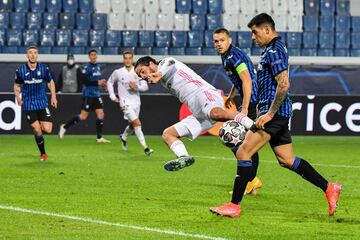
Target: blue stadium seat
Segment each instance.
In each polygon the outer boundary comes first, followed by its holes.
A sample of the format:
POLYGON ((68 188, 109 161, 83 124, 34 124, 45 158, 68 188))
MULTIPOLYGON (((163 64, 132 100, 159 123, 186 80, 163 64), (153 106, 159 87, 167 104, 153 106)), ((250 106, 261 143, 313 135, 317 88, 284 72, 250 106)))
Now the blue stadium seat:
POLYGON ((337 0, 336 3, 336 12, 338 16, 349 16, 350 14, 350 1, 348 0, 337 0))
POLYGON ((185 49, 184 47, 172 47, 170 48, 169 49, 169 55, 184 55, 186 54, 185 49))
POLYGON ((208 0, 208 7, 209 13, 214 14, 222 14, 223 10, 223 0, 208 0))
POLYGON ((55 44, 55 29, 41 29, 40 32, 40 45, 43 46, 54 46, 55 44))
POLYGON ((91 17, 89 13, 77 13, 76 16, 76 28, 79 29, 84 29, 89 30, 91 27, 91 17))
POLYGON ((306 15, 318 15, 319 13, 319 0, 304 0, 304 10, 306 15))
POLYGON ((9 0, 0 0, 0 6, 1 12, 11 12, 13 9, 13 2, 9 0))
POLYGON ((318 32, 312 31, 310 32, 303 32, 303 47, 305 48, 312 49, 316 49, 318 45, 318 32))
POLYGON ((155 34, 155 43, 156 47, 170 47, 171 39, 171 32, 167 31, 156 31, 155 34))
POLYGON ((351 19, 351 24, 352 32, 360 32, 360 16, 352 16, 351 19))
POLYGON ((72 41, 72 37, 71 30, 67 29, 57 29, 56 32, 56 45, 59 46, 65 47, 70 46, 72 41))
POLYGON ((86 49, 85 47, 75 46, 71 47, 69 47, 68 50, 69 53, 76 54, 87 54, 86 49))
POLYGON ((319 19, 318 15, 307 15, 303 16, 303 26, 305 31, 318 31, 319 27, 319 19))
POLYGON ((337 16, 335 17, 336 27, 336 32, 349 32, 350 30, 351 24, 350 20, 350 16, 337 16))
POLYGON ((154 36, 154 32, 152 31, 140 31, 138 32, 139 42, 139 47, 150 47, 154 46, 154 41, 155 37, 154 36))
POLYGON ((335 21, 334 16, 321 16, 319 17, 320 21, 320 31, 334 31, 335 23, 335 21))
POLYGON ((56 13, 44 13, 43 16, 43 27, 46 29, 57 29, 58 27, 58 14, 56 13))
POLYGON ((238 46, 241 48, 251 48, 253 46, 253 42, 251 38, 251 32, 238 32, 237 39, 238 39, 237 43, 238 41, 238 46))
POLYGON ((18 52, 18 47, 16 46, 3 46, 2 49, 2 53, 13 54, 17 54, 18 52))
POLYGON ((213 31, 207 30, 206 32, 205 30, 204 39, 205 47, 214 48, 213 37, 213 31))
POLYGON ((317 49, 315 48, 302 48, 301 51, 301 55, 304 56, 317 56, 317 49))
POLYGON ((27 16, 27 28, 30 29, 39 29, 41 28, 42 18, 42 14, 38 12, 32 13, 33 12, 28 12, 26 18, 27 16))
POLYGON ((291 56, 301 56, 301 49, 299 48, 289 48, 288 51, 288 55, 291 56))
POLYGON ((33 45, 37 46, 39 41, 39 35, 38 30, 33 29, 31 30, 24 30, 23 33, 23 41, 25 46, 29 46, 33 45))
POLYGON ((151 55, 152 51, 152 48, 150 47, 139 47, 135 48, 135 54, 138 55, 151 55))
POLYGON ((204 30, 205 28, 205 15, 201 14, 191 14, 190 17, 190 28, 193 30, 204 30))
POLYGON ((334 32, 319 32, 319 48, 327 49, 334 48, 334 32))
POLYGON ((278 36, 283 40, 286 41, 286 36, 287 32, 277 32, 278 36))
POLYGON ((335 35, 335 48, 340 48, 338 49, 345 48, 349 48, 350 46, 350 34, 347 32, 336 32, 335 35))
POLYGON ((138 43, 138 32, 136 31, 123 31, 122 33, 123 47, 136 47, 138 43))
POLYGON ((191 9, 191 0, 176 0, 176 12, 179 13, 184 13, 182 14, 190 13, 191 9))
POLYGON ((187 32, 188 38, 188 46, 192 48, 201 47, 203 46, 204 35, 203 37, 204 32, 202 31, 189 31, 187 32))
POLYGON ((230 35, 232 39, 232 44, 236 46, 237 46, 238 36, 237 37, 238 33, 233 31, 229 33, 231 34, 230 35))
POLYGON ((168 55, 168 48, 166 47, 155 47, 153 48, 152 49, 152 54, 155 55, 168 55))
POLYGON ((89 33, 90 46, 94 46, 96 47, 100 46, 104 46, 105 38, 105 31, 103 30, 90 30, 89 33))
POLYGON ((22 30, 18 29, 8 29, 6 35, 7 42, 7 46, 20 46, 22 43, 22 30))
POLYGON ((9 27, 9 13, 5 12, 0 12, 0 29, 5 29, 9 27))
POLYGON ((76 13, 78 10, 78 1, 76 0, 62 0, 62 4, 63 12, 68 13, 76 13))
POLYGON ((202 55, 218 55, 218 54, 215 48, 213 47, 204 47, 206 48, 202 48, 202 55))
POLYGON ((260 56, 262 51, 262 49, 258 47, 255 47, 251 48, 251 55, 254 56, 260 56))
POLYGON ((121 31, 111 30, 107 30, 106 32, 105 41, 105 45, 108 47, 117 47, 121 46, 121 31))
POLYGON ((82 13, 90 13, 94 12, 94 1, 92 0, 79 0, 79 11, 82 13))
POLYGON ((51 54, 52 52, 52 47, 48 46, 42 46, 38 47, 38 50, 40 54, 51 54))
POLYGON ((207 14, 206 17, 206 26, 208 30, 214 30, 222 26, 222 15, 220 14, 207 14))
POLYGON ((317 53, 319 57, 320 56, 333 56, 334 54, 333 48, 322 48, 324 49, 319 48, 317 53))
POLYGON ((100 30, 105 29, 103 28, 107 26, 107 14, 98 13, 94 13, 93 15, 92 13, 92 28, 96 30, 100 30))
POLYGON ((118 47, 103 47, 103 54, 106 55, 118 55, 119 51, 118 47))
POLYGON ((347 56, 351 56, 350 55, 349 49, 335 49, 334 52, 334 56, 345 56, 343 57, 347 56))
POLYGON ((320 11, 322 16, 328 15, 330 16, 334 16, 335 12, 335 1, 333 0, 320 0, 320 11))
POLYGON ((73 46, 78 46, 82 47, 88 46, 89 38, 89 32, 86 30, 73 30, 72 33, 73 46))
POLYGON ((192 7, 193 13, 198 14, 206 14, 207 12, 207 0, 192 0, 192 7))
POLYGON ((350 51, 350 55, 356 57, 360 57, 360 49, 351 49, 350 51))
POLYGON ((201 56, 202 54, 202 48, 200 47, 187 47, 185 50, 186 55, 197 55, 201 56))
POLYGON ((171 45, 176 48, 181 48, 186 47, 187 41, 187 36, 186 32, 182 31, 173 31, 171 34, 171 45))
POLYGON ((86 55, 90 50, 96 50, 98 54, 102 54, 102 47, 97 46, 99 47, 89 46, 87 47, 85 47, 85 51, 86 55))
POLYGON ((29 10, 29 1, 23 0, 13 0, 13 5, 15 12, 28 12, 29 10))
POLYGON ((27 47, 25 46, 19 46, 18 48, 17 46, 18 52, 19 53, 25 54, 27 51, 27 47))
POLYGON ((6 43, 6 29, 0 29, 0 46, 4 46, 6 43))
POLYGON ((37 12, 41 13, 45 12, 46 3, 45 0, 31 0, 30 2, 30 6, 31 12, 37 12))
POLYGON ((62 1, 60 0, 46 0, 46 6, 47 12, 52 13, 60 13, 62 10, 62 1))
POLYGON ((56 46, 58 47, 52 47, 52 54, 68 54, 68 47, 62 47, 56 46))
POLYGON ((10 13, 10 24, 12 29, 23 29, 25 25, 26 22, 25 17, 25 13, 21 12, 12 12, 14 13, 10 13))
POLYGON ((60 28, 65 29, 73 29, 75 24, 74 15, 75 14, 71 13, 67 12, 69 13, 60 13, 59 16, 59 22, 60 28))
POLYGON ((286 35, 286 43, 288 48, 293 48, 298 49, 296 48, 301 48, 302 40, 302 33, 300 32, 287 32, 286 35))
POLYGON ((360 49, 360 33, 358 32, 354 32, 352 33, 351 34, 351 43, 352 49, 360 49))

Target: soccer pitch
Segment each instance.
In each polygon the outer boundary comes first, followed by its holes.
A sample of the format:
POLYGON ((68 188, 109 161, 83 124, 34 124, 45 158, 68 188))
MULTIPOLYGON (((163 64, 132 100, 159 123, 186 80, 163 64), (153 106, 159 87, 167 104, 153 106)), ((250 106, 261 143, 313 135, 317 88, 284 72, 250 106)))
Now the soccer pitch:
POLYGON ((211 214, 208 209, 229 201, 234 177, 236 173, 236 162, 230 150, 225 147, 214 137, 201 137, 193 142, 185 141, 188 151, 197 157, 195 164, 178 172, 168 172, 162 169, 165 162, 174 158, 159 136, 147 136, 148 144, 156 151, 149 157, 145 155, 134 137, 129 138, 129 152, 122 151, 117 136, 110 136, 111 144, 96 144, 94 136, 81 136, 67 135, 64 140, 59 140, 56 135, 46 136, 46 147, 49 157, 47 162, 40 162, 38 151, 32 135, 2 135, 0 139, 0 239, 218 239, 360 239, 360 187, 360 137, 293 137, 295 153, 307 160, 330 181, 339 181, 343 186, 338 209, 334 217, 329 217, 327 203, 323 193, 290 171, 279 167, 268 145, 260 151, 260 163, 258 175, 263 182, 263 187, 256 196, 245 196, 242 205, 241 217, 235 219, 225 218, 211 214))

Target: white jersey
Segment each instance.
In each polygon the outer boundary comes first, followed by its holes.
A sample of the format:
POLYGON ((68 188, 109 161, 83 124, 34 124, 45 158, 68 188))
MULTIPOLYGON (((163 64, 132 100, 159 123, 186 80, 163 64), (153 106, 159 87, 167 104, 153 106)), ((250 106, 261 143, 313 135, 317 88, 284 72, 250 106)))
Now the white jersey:
POLYGON ((146 81, 139 79, 134 70, 133 66, 129 72, 125 67, 123 67, 113 71, 107 82, 107 85, 110 98, 114 101, 116 98, 114 91, 114 84, 117 83, 118 89, 119 102, 121 107, 132 105, 140 105, 141 103, 140 98, 139 91, 148 91, 148 85, 146 81), (136 83, 138 87, 138 90, 132 90, 129 86, 130 81, 136 83))
POLYGON ((181 102, 186 104, 191 107, 189 103, 191 101, 198 95, 203 93, 209 90, 216 91, 216 89, 210 84, 204 80, 204 79, 183 63, 171 57, 169 57, 162 60, 159 64, 159 70, 163 76, 160 81, 162 85, 166 88, 169 93, 178 98, 181 102))

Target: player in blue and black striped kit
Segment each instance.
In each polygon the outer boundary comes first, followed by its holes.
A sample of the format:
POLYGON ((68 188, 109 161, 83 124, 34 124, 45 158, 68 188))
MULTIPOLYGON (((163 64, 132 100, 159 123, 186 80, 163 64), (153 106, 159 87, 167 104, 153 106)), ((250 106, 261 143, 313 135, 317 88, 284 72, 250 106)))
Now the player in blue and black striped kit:
MULTIPOLYGON (((224 28, 214 30, 213 39, 215 47, 221 56, 222 64, 229 78, 233 85, 232 86, 228 97, 224 104, 229 108, 233 102, 234 104, 234 98, 236 94, 236 89, 239 93, 242 101, 239 111, 246 115, 250 118, 255 121, 257 116, 257 102, 258 104, 257 94, 258 86, 257 88, 256 73, 253 64, 245 52, 232 44, 232 39, 228 30, 224 28)), ((251 157, 254 166, 255 176, 248 184, 246 190, 246 194, 251 194, 255 195, 257 193, 258 189, 262 187, 262 183, 258 177, 256 177, 259 160, 259 156, 257 152, 251 157)), ((235 154, 238 146, 237 146, 232 150, 235 154)))
POLYGON ((110 141, 102 137, 102 131, 104 115, 103 106, 103 101, 101 98, 99 86, 105 87, 106 84, 105 79, 101 79, 100 65, 96 63, 97 59, 97 52, 95 49, 91 49, 88 53, 89 60, 90 60, 88 64, 84 66, 82 73, 86 75, 85 77, 83 89, 83 99, 81 112, 66 123, 60 126, 59 136, 62 140, 67 129, 81 121, 88 119, 89 111, 94 111, 97 117, 96 122, 96 130, 97 134, 96 143, 109 143, 110 141))
POLYGON ((55 91, 55 85, 48 67, 37 62, 38 54, 38 50, 36 46, 32 46, 27 49, 27 54, 28 62, 17 69, 16 71, 14 87, 14 91, 17 102, 21 106, 25 113, 26 119, 31 126, 32 127, 37 145, 41 154, 40 158, 41 162, 47 160, 47 155, 45 151, 45 141, 43 137, 43 132, 47 133, 51 133, 52 129, 52 123, 51 114, 48 107, 48 101, 46 93, 46 86, 50 89, 51 97, 51 105, 55 108, 57 108, 57 101, 55 91))
POLYGON ((231 202, 218 207, 210 208, 212 212, 225 216, 236 217, 240 215, 240 205, 247 183, 254 175, 253 165, 251 160, 251 156, 268 142, 269 142, 272 149, 280 165, 298 174, 324 192, 327 198, 329 207, 329 215, 332 216, 336 209, 338 200, 340 195, 341 187, 340 183, 330 183, 312 167, 310 163, 294 154, 292 144, 291 136, 288 124, 292 114, 292 104, 288 92, 290 85, 288 73, 288 56, 286 47, 284 42, 277 34, 275 30, 275 24, 272 18, 267 13, 263 13, 256 16, 249 22, 248 26, 252 32, 252 38, 257 45, 264 48, 261 57, 257 72, 258 90, 258 102, 259 115, 256 121, 257 130, 255 132, 249 131, 246 136, 244 141, 236 153, 238 161, 237 175, 235 179, 233 195, 231 202))

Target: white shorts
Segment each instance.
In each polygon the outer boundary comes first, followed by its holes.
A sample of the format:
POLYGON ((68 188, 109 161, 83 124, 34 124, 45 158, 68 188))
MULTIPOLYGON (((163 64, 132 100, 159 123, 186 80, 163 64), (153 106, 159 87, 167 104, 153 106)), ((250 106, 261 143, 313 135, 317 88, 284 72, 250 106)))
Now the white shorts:
POLYGON ((140 109, 140 105, 126 105, 123 107, 120 108, 123 110, 124 115, 124 119, 129 121, 130 122, 134 121, 134 120, 139 118, 140 109))
POLYGON ((192 113, 197 119, 204 119, 211 120, 210 117, 210 113, 212 109, 217 107, 222 108, 224 108, 224 102, 223 98, 219 92, 215 90, 206 90, 200 93, 198 93, 190 99, 187 103, 189 109, 192 113))
POLYGON ((213 127, 216 123, 215 121, 204 119, 197 119, 195 116, 191 115, 177 123, 173 125, 180 137, 186 136, 189 140, 193 140, 197 138, 200 134, 200 133, 213 127))

